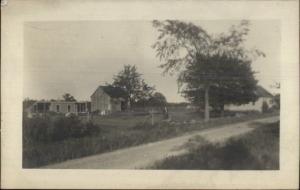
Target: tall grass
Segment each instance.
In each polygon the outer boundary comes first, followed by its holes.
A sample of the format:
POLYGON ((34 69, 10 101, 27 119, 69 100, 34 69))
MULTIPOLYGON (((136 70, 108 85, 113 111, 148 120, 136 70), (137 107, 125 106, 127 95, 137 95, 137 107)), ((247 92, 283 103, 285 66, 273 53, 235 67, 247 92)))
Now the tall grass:
POLYGON ((191 147, 188 153, 183 155, 170 157, 162 161, 155 163, 150 169, 172 169, 217 170, 279 170, 279 122, 276 123, 268 124, 257 128, 253 131, 241 137, 231 139, 224 144, 219 143, 215 144, 204 142, 201 139, 201 143, 196 146, 189 146, 191 147))
POLYGON ((181 135, 186 132, 212 127, 216 127, 222 125, 249 119, 250 118, 232 118, 220 120, 214 120, 208 123, 175 123, 164 121, 157 119, 153 126, 147 119, 145 123, 144 117, 139 118, 133 117, 121 118, 98 118, 93 123, 83 122, 77 117, 66 118, 62 116, 50 116, 48 117, 40 117, 29 119, 24 117, 23 124, 23 168, 30 168, 38 167, 67 160, 95 154, 102 153, 128 147, 156 141, 181 135))
POLYGON ((77 116, 66 117, 59 115, 53 116, 45 115, 41 117, 35 117, 31 118, 23 117, 23 142, 25 143, 40 142, 44 143, 64 140, 68 138, 78 138, 97 134, 99 132, 100 128, 90 122, 86 122, 84 123, 79 120, 77 116))
POLYGON ((122 130, 122 128, 113 128, 105 126, 97 126, 100 128, 100 132, 96 135, 90 136, 91 135, 84 136, 80 138, 71 137, 61 141, 45 141, 47 142, 39 141, 31 141, 31 143, 23 143, 23 168, 30 168, 37 167, 49 164, 90 155, 94 154, 107 152, 127 147, 139 145, 148 142, 152 142, 161 139, 170 137, 175 136, 178 131, 174 130, 171 125, 164 125, 156 123, 154 126, 149 125, 144 123, 145 124, 140 124, 130 130, 126 128, 122 130))

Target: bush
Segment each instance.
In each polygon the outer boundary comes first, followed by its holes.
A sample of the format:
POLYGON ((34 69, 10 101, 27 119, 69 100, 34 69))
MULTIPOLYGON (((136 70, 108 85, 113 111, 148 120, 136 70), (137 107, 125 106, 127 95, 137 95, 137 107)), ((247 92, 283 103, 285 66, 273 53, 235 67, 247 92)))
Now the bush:
POLYGON ((98 133, 100 129, 99 127, 90 122, 84 123, 79 120, 77 116, 66 117, 57 115, 59 116, 48 116, 28 118, 23 118, 23 133, 24 143, 35 142, 33 141, 40 142, 49 142, 60 141, 69 138, 77 138, 89 135, 93 135, 98 133))
POLYGON ((263 101, 262 110, 263 113, 267 113, 269 111, 269 107, 267 103, 268 102, 263 101))
POLYGON ((41 117, 37 116, 32 118, 23 117, 23 167, 29 168, 30 167, 35 167, 74 158, 84 156, 89 154, 94 151, 89 148, 95 148, 95 145, 100 141, 92 137, 99 135, 101 130, 99 126, 89 122, 82 122, 75 116, 65 117, 61 115, 45 115, 41 117))

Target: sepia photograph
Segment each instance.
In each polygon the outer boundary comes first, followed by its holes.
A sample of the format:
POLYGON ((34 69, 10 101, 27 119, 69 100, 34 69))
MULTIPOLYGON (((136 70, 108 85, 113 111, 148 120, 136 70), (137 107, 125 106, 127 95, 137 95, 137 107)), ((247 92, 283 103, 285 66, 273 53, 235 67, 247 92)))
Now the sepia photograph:
POLYGON ((278 21, 270 20, 257 21, 243 20, 196 21, 172 20, 155 20, 151 21, 128 21, 28 22, 24 23, 24 54, 23 147, 23 168, 91 169, 122 169, 219 170, 276 170, 280 169, 279 162, 280 122, 279 118, 280 106, 280 51, 280 26, 278 21))
POLYGON ((166 1, 162 0, 144 1, 129 0, 123 1, 89 0, 1 0, 1 188, 8 189, 180 189, 298 189, 299 180, 299 1, 264 0, 260 1, 224 0, 182 1, 178 0, 166 1))

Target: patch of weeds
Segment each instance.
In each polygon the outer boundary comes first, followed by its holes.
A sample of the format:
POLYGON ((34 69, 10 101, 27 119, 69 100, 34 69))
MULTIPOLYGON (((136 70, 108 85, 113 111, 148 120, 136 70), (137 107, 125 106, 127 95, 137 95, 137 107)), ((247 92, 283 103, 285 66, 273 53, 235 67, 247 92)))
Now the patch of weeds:
POLYGON ((279 122, 276 123, 268 124, 257 128, 253 131, 239 138, 234 138, 230 139, 225 143, 208 143, 199 137, 190 140, 185 146, 189 146, 189 152, 183 155, 169 157, 162 161, 156 162, 150 169, 168 169, 211 170, 279 170, 279 122))

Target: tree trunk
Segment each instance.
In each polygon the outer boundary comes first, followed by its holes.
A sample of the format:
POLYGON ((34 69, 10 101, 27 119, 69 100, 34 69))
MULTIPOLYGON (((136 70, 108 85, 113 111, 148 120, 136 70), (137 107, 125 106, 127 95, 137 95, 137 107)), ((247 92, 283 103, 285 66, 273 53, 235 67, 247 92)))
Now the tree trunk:
POLYGON ((205 120, 205 121, 209 121, 210 117, 209 113, 210 115, 209 108, 209 87, 205 87, 205 118, 204 116, 205 120))

